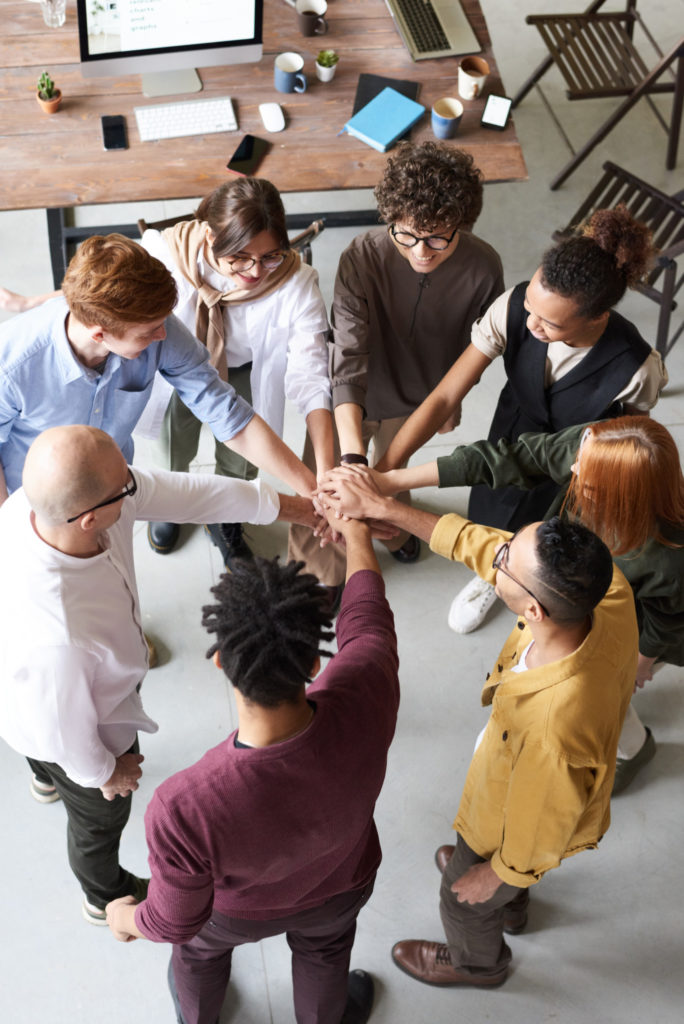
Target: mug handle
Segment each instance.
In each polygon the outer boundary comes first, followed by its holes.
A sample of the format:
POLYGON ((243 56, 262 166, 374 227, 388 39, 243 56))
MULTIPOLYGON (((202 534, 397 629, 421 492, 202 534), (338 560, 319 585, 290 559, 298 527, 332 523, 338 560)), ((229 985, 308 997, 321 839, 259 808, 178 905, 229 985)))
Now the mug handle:
POLYGON ((324 17, 322 15, 318 17, 315 30, 315 35, 321 35, 326 33, 328 29, 328 25, 324 17))
POLYGON ((307 87, 307 81, 306 76, 302 73, 297 73, 295 76, 295 82, 294 91, 300 93, 306 92, 307 87))

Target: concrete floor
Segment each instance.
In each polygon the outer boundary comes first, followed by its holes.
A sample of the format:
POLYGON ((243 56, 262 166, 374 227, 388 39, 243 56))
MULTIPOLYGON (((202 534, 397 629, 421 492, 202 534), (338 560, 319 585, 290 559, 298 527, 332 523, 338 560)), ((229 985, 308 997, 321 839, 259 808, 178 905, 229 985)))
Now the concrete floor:
MULTIPOLYGON (((658 755, 613 807, 613 824, 598 852, 570 859, 534 889, 528 931, 511 940, 515 963, 507 984, 499 991, 440 991, 414 982, 391 965, 391 944, 403 937, 441 938, 433 851, 447 841, 475 737, 487 717, 479 702, 480 684, 510 627, 511 616, 502 606, 476 634, 458 637, 445 625, 449 602, 469 574, 424 550, 419 563, 405 568, 379 551, 399 634, 403 693, 399 724, 376 817, 385 855, 372 901, 360 918, 352 964, 370 970, 376 979, 375 1024, 469 1024, 503 1018, 509 1024, 536 1022, 631 1024, 645 1020, 666 1024, 680 1019, 684 987, 680 898, 684 836, 680 794, 684 763, 684 693, 681 669, 666 666, 637 698, 637 708, 657 739, 658 755)), ((168 948, 151 943, 117 944, 107 930, 90 927, 79 917, 80 893, 66 863, 62 805, 40 806, 29 798, 26 762, 0 743, 0 769, 4 778, 5 826, 0 851, 4 929, 0 1019, 8 1024, 119 1024, 170 1024, 174 1017, 165 982, 168 948)), ((150 552, 142 525, 137 534, 138 575, 146 627, 158 642, 163 661, 143 685, 146 709, 160 724, 159 734, 144 738, 145 772, 123 840, 122 860, 132 871, 146 874, 143 811, 158 782, 196 759, 235 727, 235 710, 222 677, 203 657, 208 641, 199 624, 200 610, 222 565, 201 528, 184 528, 181 546, 166 559, 150 552)), ((564 143, 535 93, 515 113, 530 176, 528 183, 488 186, 477 232, 500 250, 509 285, 531 276, 554 228, 563 225, 597 178, 605 158, 624 164, 670 193, 683 186, 681 155, 677 172, 664 171, 665 137, 643 101, 556 194, 547 185, 567 158, 564 143)), ((236 951, 231 988, 220 1021, 247 1024, 293 1024, 288 950, 282 937, 236 951)), ((51 287, 43 212, 0 213, 0 284, 28 292, 51 287)), ((482 1, 509 94, 543 55, 535 30, 524 26, 524 13, 573 7, 564 0, 519 6, 502 0, 482 1)), ((485 435, 503 375, 496 364, 464 406, 463 424, 454 434, 431 442, 415 459, 422 462, 485 435)), ((560 81, 549 76, 549 95, 572 139, 580 144, 612 108, 611 102, 566 103, 560 81)), ((684 340, 668 359, 670 383, 655 412, 684 449, 684 340)), ((329 230, 314 245, 314 262, 329 300, 339 253, 355 231, 329 230)), ((649 26, 665 49, 682 26, 683 0, 652 0, 646 12, 649 26)), ((188 203, 79 210, 80 219, 111 223, 188 208, 188 203)), ((330 205, 368 207, 372 194, 287 196, 288 209, 319 209, 330 205)), ((653 341, 656 307, 637 294, 619 307, 653 341)), ((467 492, 428 490, 419 501, 436 512, 466 509, 467 492)), ((253 545, 264 555, 285 550, 285 528, 250 529, 253 545)), ((285 439, 299 451, 303 424, 289 413, 285 439)), ((205 444, 198 466, 209 465, 211 444, 205 444)), ((140 443, 136 461, 147 462, 150 452, 140 443)))

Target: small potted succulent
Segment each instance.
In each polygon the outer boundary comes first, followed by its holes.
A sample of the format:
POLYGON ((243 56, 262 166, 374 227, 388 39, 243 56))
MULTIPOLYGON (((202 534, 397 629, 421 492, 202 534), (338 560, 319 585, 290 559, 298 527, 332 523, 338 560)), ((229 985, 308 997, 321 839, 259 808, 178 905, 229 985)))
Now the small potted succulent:
POLYGON ((316 61, 316 73, 319 80, 323 82, 327 82, 332 80, 335 74, 336 66, 339 60, 339 55, 333 49, 324 49, 319 52, 316 61))
POLYGON ((54 83, 47 71, 44 71, 38 80, 37 87, 37 99, 44 112, 51 114, 56 112, 61 103, 62 97, 61 91, 55 87, 54 83))

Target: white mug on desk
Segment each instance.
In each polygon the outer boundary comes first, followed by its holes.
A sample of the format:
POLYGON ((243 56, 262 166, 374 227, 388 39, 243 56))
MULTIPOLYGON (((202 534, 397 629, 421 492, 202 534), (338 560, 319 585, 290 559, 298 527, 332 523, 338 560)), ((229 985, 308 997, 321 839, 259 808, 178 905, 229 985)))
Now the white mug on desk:
POLYGON ((481 57, 466 57, 460 63, 458 71, 458 88, 459 94, 463 99, 470 100, 474 99, 481 95, 490 69, 488 63, 481 57))

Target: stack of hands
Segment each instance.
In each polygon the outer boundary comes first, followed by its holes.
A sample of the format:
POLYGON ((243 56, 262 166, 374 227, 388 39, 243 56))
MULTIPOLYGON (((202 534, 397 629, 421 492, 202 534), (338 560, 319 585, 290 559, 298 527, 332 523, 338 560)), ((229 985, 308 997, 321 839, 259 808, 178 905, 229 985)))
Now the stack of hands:
POLYGON ((388 504, 392 500, 393 488, 390 473, 381 473, 362 464, 345 464, 334 468, 320 477, 317 483, 317 489, 312 496, 315 514, 318 518, 313 532, 321 539, 321 547, 331 542, 339 542, 344 540, 340 529, 341 521, 363 520, 369 525, 373 537, 380 540, 388 540, 398 535, 400 531, 386 520, 388 504))

